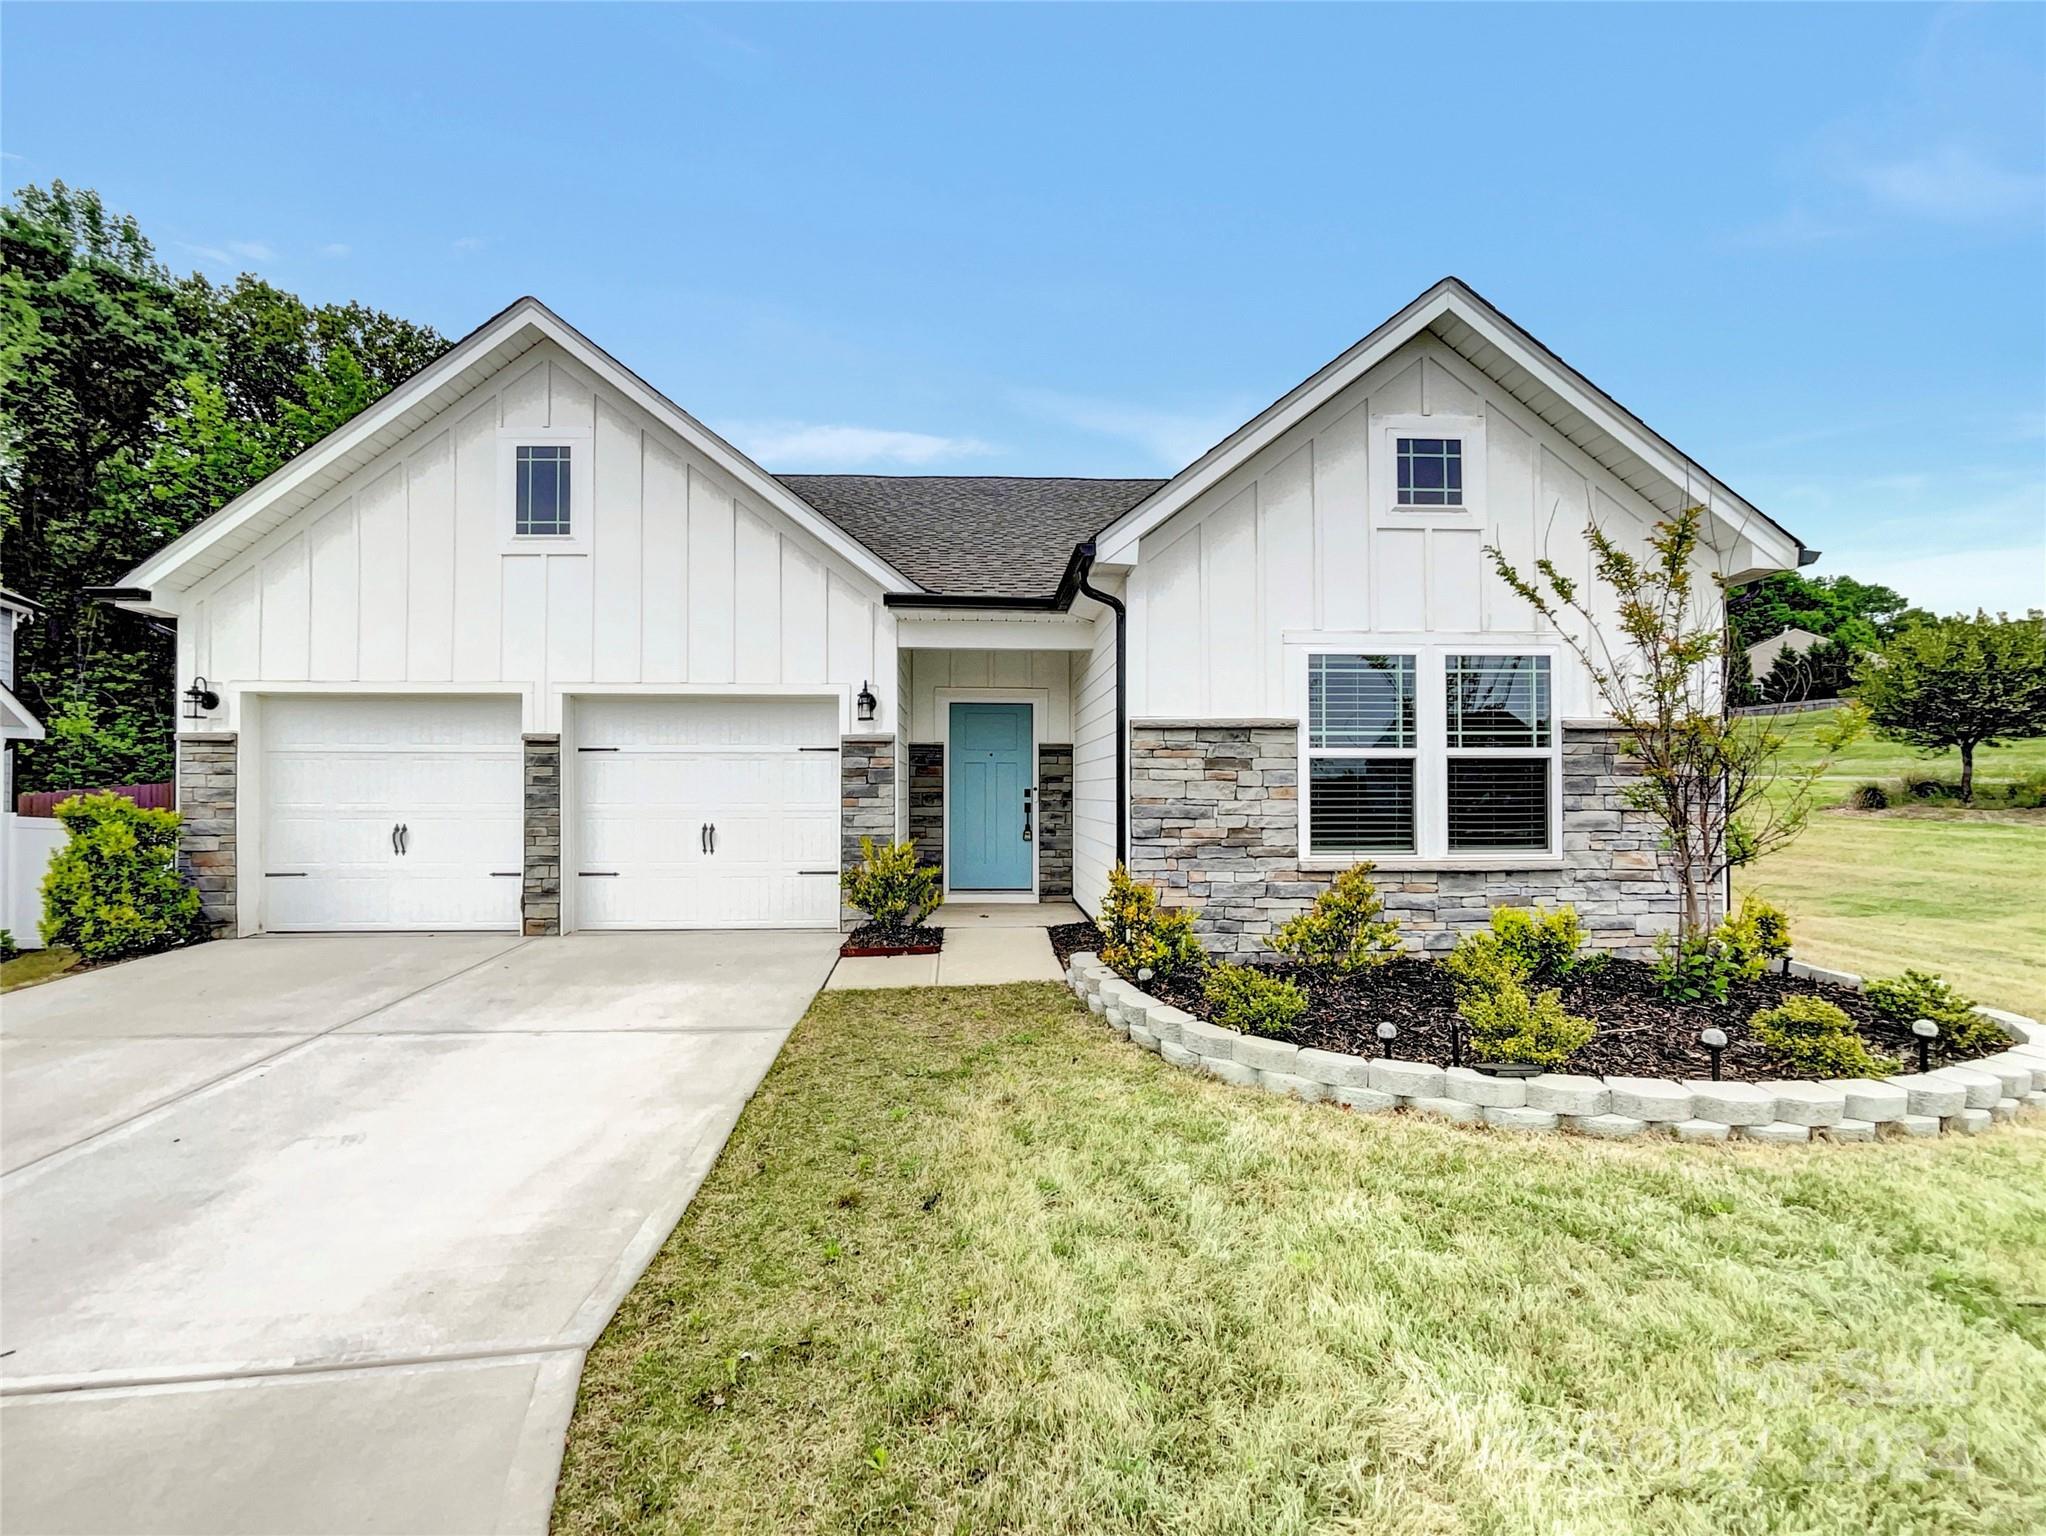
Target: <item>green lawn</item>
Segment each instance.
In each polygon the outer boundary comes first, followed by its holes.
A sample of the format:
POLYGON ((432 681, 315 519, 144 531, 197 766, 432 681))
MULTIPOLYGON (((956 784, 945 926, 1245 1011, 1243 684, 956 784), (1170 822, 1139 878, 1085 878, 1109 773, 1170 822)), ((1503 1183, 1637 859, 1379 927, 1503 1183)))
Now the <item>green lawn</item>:
POLYGON ((1530 1139, 1297 1104, 1194 1077, 1117 1041, 1055 986, 822 995, 795 1032, 696 1201, 588 1359, 553 1522, 558 1532, 1166 1532, 1949 1533, 2037 1531, 2046 1487, 2046 1127, 2031 1123, 1977 1139, 1784 1149, 1530 1139))
MULTIPOLYGON (((1869 733, 1836 758, 1814 797, 1818 808, 1800 839, 1735 877, 1737 889, 1754 891, 1787 907, 1800 957, 1868 974, 1891 974, 1909 964, 1939 972, 1980 1001, 2046 1019, 2046 872, 2046 812, 1972 812, 1915 806, 1873 814, 1838 809, 1838 802, 1856 785, 1918 771, 1958 778, 1956 754, 1929 757, 1869 733)), ((2046 770, 2046 740, 2033 740, 1977 752, 1977 781, 1990 784, 2046 770)), ((1815 712, 1779 721, 1791 737, 1791 759, 1811 762, 1823 757, 1816 735, 1833 712, 1815 712)))
POLYGON ((60 946, 41 950, 25 950, 13 959, 0 963, 0 994, 50 980, 67 972, 78 964, 80 957, 72 950, 60 946))

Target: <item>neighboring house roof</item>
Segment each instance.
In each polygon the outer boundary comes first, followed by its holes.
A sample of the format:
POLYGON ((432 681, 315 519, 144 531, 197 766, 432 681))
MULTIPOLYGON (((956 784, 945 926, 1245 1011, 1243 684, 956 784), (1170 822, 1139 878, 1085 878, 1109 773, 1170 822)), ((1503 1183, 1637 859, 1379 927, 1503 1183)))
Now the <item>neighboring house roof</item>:
POLYGON ((1765 677, 1773 667, 1780 654, 1786 651, 1803 652, 1826 642, 1824 637, 1797 627, 1789 627, 1779 633, 1748 646, 1745 652, 1752 675, 1758 679, 1765 677))
MULTIPOLYGON (((45 734, 43 727, 33 714, 8 688, 0 687, 0 740, 41 740, 45 734)), ((13 810, 11 804, 6 809, 13 810)))
POLYGON ((1452 276, 1438 282, 1357 343, 1208 451, 1101 535, 1099 557, 1105 563, 1130 561, 1143 534, 1162 524, 1415 336, 1429 330, 1661 511, 1674 512, 1689 504, 1705 504, 1724 532, 1754 555, 1754 566, 1732 573, 1742 576, 1811 563, 1802 542, 1717 480, 1463 282, 1452 276))
POLYGON ((38 613, 42 611, 40 605, 11 589, 0 587, 0 608, 17 610, 26 613, 38 613))
POLYGON ((930 592, 955 595, 1042 596, 1055 590, 1076 545, 1091 537, 1165 483, 1162 479, 987 476, 913 476, 790 474, 778 478, 810 504, 930 592))

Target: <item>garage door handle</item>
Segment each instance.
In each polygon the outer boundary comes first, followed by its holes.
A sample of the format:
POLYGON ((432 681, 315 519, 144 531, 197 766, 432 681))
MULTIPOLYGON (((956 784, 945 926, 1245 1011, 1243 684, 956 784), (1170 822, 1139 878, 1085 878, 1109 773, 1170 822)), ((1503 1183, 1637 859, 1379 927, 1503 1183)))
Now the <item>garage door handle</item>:
POLYGON ((717 830, 714 822, 709 825, 709 850, 712 855, 716 855, 717 830))
POLYGON ((393 854, 398 856, 402 851, 399 842, 400 829, 398 824, 394 824, 390 835, 393 854))
POLYGON ((294 872, 266 872, 265 878, 307 878, 307 872, 301 871, 294 872))
POLYGON ((409 824, 401 824, 398 829, 399 837, 399 851, 401 855, 409 854, 409 824))

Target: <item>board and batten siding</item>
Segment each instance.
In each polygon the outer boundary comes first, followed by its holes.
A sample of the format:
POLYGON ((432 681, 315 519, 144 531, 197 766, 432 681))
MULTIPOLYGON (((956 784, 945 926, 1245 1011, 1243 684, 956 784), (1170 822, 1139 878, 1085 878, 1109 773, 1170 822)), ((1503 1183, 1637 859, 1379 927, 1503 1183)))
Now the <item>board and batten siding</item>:
MULTIPOLYGON (((1465 636, 1491 644, 1558 639, 1494 573, 1483 547, 1495 543, 1523 571, 1544 553, 1581 581, 1589 578, 1590 553, 1582 532, 1590 519, 1638 543, 1659 514, 1439 338, 1418 337, 1142 540, 1130 581, 1132 717, 1232 720, 1292 717, 1299 707, 1289 647, 1465 636), (1443 417, 1445 435, 1474 419, 1483 424, 1482 492, 1470 516, 1391 511, 1393 479, 1386 442, 1388 418, 1443 417)), ((1556 706, 1562 718, 1598 713, 1584 670, 1566 652, 1557 657, 1556 706)), ((1594 603, 1608 607, 1610 598, 1592 582, 1594 603)))
POLYGON ((873 583, 793 523, 736 486, 667 430, 545 344, 529 352, 239 557, 179 596, 179 683, 202 673, 226 694, 228 714, 211 728, 237 729, 238 691, 270 683, 527 685, 526 731, 559 731, 561 690, 587 685, 833 686, 853 693, 870 680, 881 704, 870 731, 893 735, 899 692, 894 620, 873 583), (500 429, 585 433, 575 446, 590 457, 588 505, 575 506, 576 546, 552 549, 513 540, 500 429))
MULTIPOLYGON (((1091 915, 1098 915, 1116 857, 1116 718, 1115 617, 1102 606, 1082 598, 1075 609, 1097 611, 1092 649, 1070 655, 1074 757, 1073 772, 1074 901, 1091 915)), ((1104 574, 1094 578, 1100 589, 1123 597, 1123 582, 1104 574)))
POLYGON ((905 694, 910 700, 911 740, 923 744, 947 739, 938 701, 939 691, 1026 690, 1044 697, 1041 744, 1063 744, 1073 741, 1070 653, 1065 651, 913 649, 905 653, 910 659, 912 681, 905 694))

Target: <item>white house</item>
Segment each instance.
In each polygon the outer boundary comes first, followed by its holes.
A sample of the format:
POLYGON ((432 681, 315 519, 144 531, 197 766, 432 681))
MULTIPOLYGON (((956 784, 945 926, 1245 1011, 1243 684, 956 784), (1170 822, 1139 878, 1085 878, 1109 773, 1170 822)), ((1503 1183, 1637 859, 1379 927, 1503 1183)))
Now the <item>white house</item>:
POLYGON ((1484 545, 1584 572, 1586 521, 1637 533, 1686 504, 1708 507, 1716 568, 1737 581, 1801 563, 1802 546, 1467 287, 1446 278, 1170 480, 770 475, 532 298, 518 300, 360 416, 128 574, 120 600, 176 623, 186 708, 179 767, 191 863, 222 930, 835 926, 839 872, 862 834, 913 837, 955 895, 1026 901, 1068 893, 1092 911, 1117 858, 1203 911, 1212 944, 1245 950, 1344 866, 1368 856, 1423 943, 1443 942, 1493 900, 1571 899, 1607 944, 1627 948, 1672 925, 1675 897, 1651 833, 1620 806, 1611 732, 1570 652, 1491 574, 1484 545))
POLYGON ((40 947, 41 882, 51 854, 63 841, 62 827, 51 818, 23 818, 15 814, 13 745, 18 741, 43 739, 44 729, 36 715, 15 696, 15 639, 18 628, 35 620, 40 611, 35 603, 16 593, 0 587, 0 924, 22 948, 40 947))

